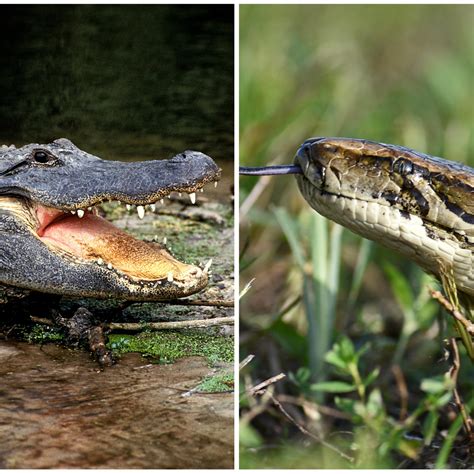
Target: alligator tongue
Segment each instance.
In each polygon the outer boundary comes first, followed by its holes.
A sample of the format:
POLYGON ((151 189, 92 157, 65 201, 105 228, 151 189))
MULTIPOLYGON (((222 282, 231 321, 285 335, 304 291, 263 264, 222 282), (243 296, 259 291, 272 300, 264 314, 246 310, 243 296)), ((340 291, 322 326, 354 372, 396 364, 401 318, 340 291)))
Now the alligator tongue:
POLYGON ((184 264, 176 260, 164 249, 158 244, 144 242, 133 237, 113 225, 105 219, 88 212, 81 218, 52 209, 40 207, 37 212, 40 223, 38 234, 42 240, 56 246, 85 260, 97 260, 105 265, 110 264, 115 268, 129 275, 139 279, 152 280, 167 278, 172 274, 174 279, 184 280, 186 274, 199 272, 199 268, 184 264))

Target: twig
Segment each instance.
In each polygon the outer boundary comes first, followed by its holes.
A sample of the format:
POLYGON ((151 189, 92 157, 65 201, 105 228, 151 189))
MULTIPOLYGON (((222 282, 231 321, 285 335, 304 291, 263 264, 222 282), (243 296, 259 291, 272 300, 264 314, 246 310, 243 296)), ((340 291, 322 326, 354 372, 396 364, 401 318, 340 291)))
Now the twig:
MULTIPOLYGON (((176 329, 195 328, 216 326, 225 325, 234 325, 234 317, 222 317, 220 318, 215 318, 195 320, 160 322, 138 323, 120 323, 116 322, 106 323, 102 327, 112 330, 119 330, 135 332, 139 332, 148 329, 161 330, 176 329)), ((31 320, 36 323, 54 326, 55 322, 49 319, 32 316, 29 316, 31 320)))
POLYGON ((56 325, 54 321, 50 319, 38 317, 31 315, 30 314, 30 319, 34 322, 40 324, 54 326, 56 325))
POLYGON ((394 365, 390 368, 395 378, 400 397, 400 413, 399 418, 401 422, 406 418, 407 414, 408 404, 408 398, 409 394, 404 376, 399 365, 394 365))
POLYGON ((450 344, 452 349, 453 363, 449 371, 450 376, 454 386, 453 393, 455 402, 463 419, 464 428, 469 437, 473 437, 473 423, 472 419, 468 414, 459 394, 457 387, 457 381, 460 368, 460 361, 459 350, 457 346, 456 340, 453 336, 450 340, 450 344))
POLYGON ((333 451, 343 458, 351 463, 354 463, 354 458, 348 455, 340 450, 335 446, 329 443, 313 433, 309 432, 306 428, 296 422, 296 420, 285 410, 280 402, 272 395, 271 398, 273 402, 286 418, 296 426, 299 430, 299 431, 308 436, 325 447, 333 451))
POLYGON ((299 406, 306 412, 308 408, 315 410, 320 413, 335 418, 347 420, 352 420, 351 416, 348 414, 328 406, 322 405, 303 399, 300 397, 293 397, 295 396, 281 394, 276 397, 282 403, 288 403, 294 405, 299 406))
POLYGON ((258 181, 255 185, 250 193, 240 206, 240 219, 241 223, 246 221, 248 211, 253 207, 253 205, 261 194, 272 180, 269 176, 264 176, 258 180, 258 181))
POLYGON ((177 299, 175 300, 171 300, 163 302, 168 305, 168 304, 172 305, 195 306, 213 306, 230 307, 234 307, 234 300, 222 300, 220 299, 204 301, 204 300, 177 299))
POLYGON ((282 373, 279 374, 274 376, 249 389, 249 394, 252 395, 259 394, 259 392, 262 392, 264 388, 266 388, 270 385, 286 377, 286 375, 282 373))
MULTIPOLYGON (((263 396, 259 397, 258 402, 252 397, 249 398, 249 404, 251 407, 251 409, 242 415, 240 421, 242 425, 249 424, 254 418, 263 413, 269 409, 269 405, 271 401, 273 386, 269 386, 268 390, 263 391, 263 396), (251 402, 255 402, 252 404, 251 402)), ((250 393, 250 389, 247 389, 247 393, 250 393)))
POLYGON ((432 297, 438 301, 450 314, 464 326, 470 335, 474 335, 474 323, 465 318, 460 311, 455 308, 441 293, 440 291, 434 290, 430 291, 432 297))
POLYGON ((250 353, 244 360, 240 362, 239 366, 239 370, 241 370, 254 359, 255 355, 251 354, 250 353))
POLYGON ((227 325, 234 325, 234 317, 223 317, 219 318, 215 318, 195 320, 160 322, 138 323, 122 323, 112 322, 104 325, 112 331, 119 330, 138 332, 148 329, 161 330, 173 329, 196 328, 216 326, 227 325))

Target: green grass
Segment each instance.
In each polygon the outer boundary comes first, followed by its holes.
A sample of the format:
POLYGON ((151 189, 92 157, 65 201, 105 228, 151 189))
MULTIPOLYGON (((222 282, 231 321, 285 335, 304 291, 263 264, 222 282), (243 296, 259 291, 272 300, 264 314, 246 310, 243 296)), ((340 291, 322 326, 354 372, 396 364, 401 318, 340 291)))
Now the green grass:
POLYGON ((222 392, 226 392, 232 390, 234 385, 234 374, 229 372, 220 372, 215 375, 207 377, 201 382, 197 389, 198 392, 205 392, 209 393, 222 392))

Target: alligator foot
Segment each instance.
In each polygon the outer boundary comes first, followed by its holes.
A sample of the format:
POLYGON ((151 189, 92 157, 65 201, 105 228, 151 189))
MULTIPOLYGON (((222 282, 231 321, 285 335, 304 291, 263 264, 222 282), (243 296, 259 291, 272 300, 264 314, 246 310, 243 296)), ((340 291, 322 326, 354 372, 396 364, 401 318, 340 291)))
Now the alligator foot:
POLYGON ((84 346, 89 349, 101 367, 110 366, 116 363, 111 353, 106 347, 106 341, 107 337, 101 325, 90 311, 83 307, 79 307, 71 318, 64 318, 59 313, 55 312, 53 316, 55 322, 65 330, 66 334, 66 343, 73 346, 84 346))

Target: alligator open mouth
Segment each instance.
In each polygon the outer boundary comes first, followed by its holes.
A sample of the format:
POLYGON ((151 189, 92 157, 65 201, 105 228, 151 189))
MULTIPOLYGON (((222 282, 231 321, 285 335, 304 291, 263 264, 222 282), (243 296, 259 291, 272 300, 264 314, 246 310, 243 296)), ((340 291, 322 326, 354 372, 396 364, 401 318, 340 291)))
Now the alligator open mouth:
MULTIPOLYGON (((38 225, 36 232, 38 238, 48 246, 56 250, 60 250, 74 258, 83 262, 94 263, 118 274, 129 278, 139 283, 148 283, 155 282, 160 283, 164 280, 178 284, 197 278, 203 281, 210 264, 202 269, 196 266, 183 263, 174 258, 164 246, 156 242, 139 240, 114 225, 106 219, 100 216, 96 207, 69 212, 36 204, 36 214, 38 225)), ((146 206, 137 206, 138 216, 143 219, 146 206)), ((157 205, 151 204, 151 210, 157 205)))
MULTIPOLYGON (((4 230, 2 246, 9 257, 4 259, 8 267, 3 277, 0 257, 0 282, 53 293, 99 297, 119 297, 141 300, 162 300, 178 298, 197 292, 207 285, 210 260, 201 266, 185 263, 176 259, 162 242, 140 240, 120 229, 99 214, 98 207, 101 203, 117 201, 131 210, 136 209, 139 218, 143 218, 146 212, 154 212, 173 193, 188 193, 191 204, 196 204, 196 193, 203 190, 205 185, 216 183, 220 176, 220 170, 210 158, 198 152, 185 152, 169 160, 134 163, 108 162, 81 151, 69 141, 61 139, 45 146, 30 145, 11 152, 16 161, 0 173, 0 231, 14 223, 15 231, 4 230)), ((3 162, 8 164, 9 154, 3 162)))

